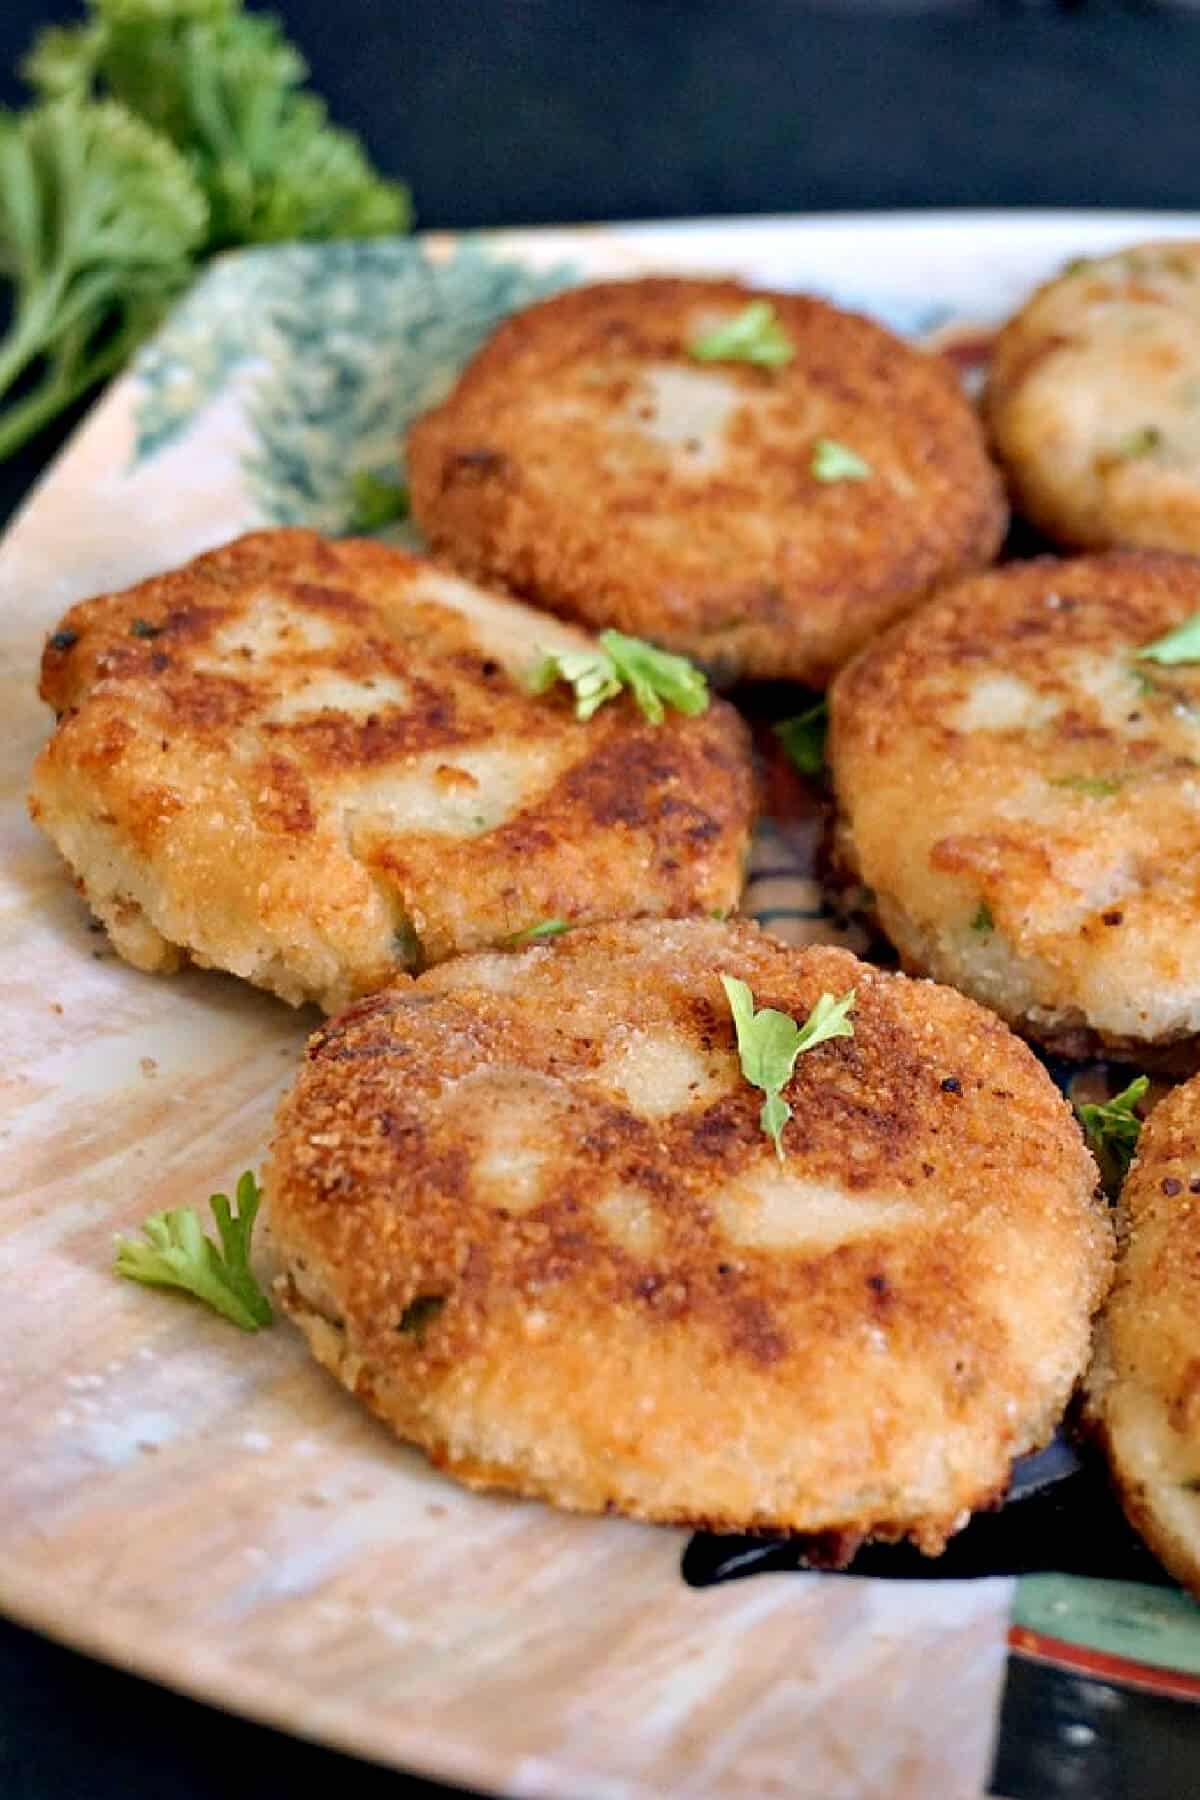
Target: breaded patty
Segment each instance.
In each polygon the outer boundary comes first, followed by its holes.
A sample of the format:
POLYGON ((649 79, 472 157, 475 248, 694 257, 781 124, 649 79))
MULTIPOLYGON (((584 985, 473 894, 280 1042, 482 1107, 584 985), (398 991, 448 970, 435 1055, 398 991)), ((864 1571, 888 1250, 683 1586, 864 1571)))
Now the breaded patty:
POLYGON ((1200 1266, 1200 1081, 1197 1077, 1161 1101, 1142 1131, 1137 1158, 1122 1192, 1125 1231, 1115 1285, 1098 1329, 1094 1364, 1088 1376, 1087 1414, 1106 1445, 1114 1480, 1130 1520, 1177 1579, 1200 1598, 1200 1266))
POLYGON ((973 412, 948 366, 862 318, 806 296, 754 293, 735 283, 661 278, 584 286, 536 305, 503 323, 468 367, 448 399, 414 424, 407 443, 414 514, 431 544, 469 574, 494 579, 537 604, 594 626, 613 625, 693 656, 724 677, 789 677, 817 685, 886 623, 914 607, 936 584, 991 560, 1006 523, 1002 491, 973 412), (689 347, 757 300, 769 300, 794 354, 782 368, 695 360, 689 347), (850 451, 869 467, 864 479, 818 479, 823 442, 850 451))
POLYGON ((1200 609, 1200 564, 1168 555, 1116 553, 1088 558, 1017 563, 965 582, 867 650, 837 681, 831 695, 830 760, 839 808, 838 851, 873 894, 877 917, 909 968, 949 982, 992 1007, 1018 1028, 1063 1054, 1134 1053, 1194 1066, 1200 1022, 1200 668, 1139 661, 1136 652, 1200 609))
POLYGON ((863 1536, 910 1537, 932 1554, 978 1508, 1004 1493, 1012 1458, 1047 1440, 1087 1356, 1090 1316, 1109 1282, 1110 1226, 1094 1198, 1096 1172, 1067 1106, 1032 1054, 994 1017, 952 991, 872 969, 839 948, 789 949, 749 924, 691 920, 597 926, 514 956, 474 955, 364 1000, 312 1037, 299 1079, 281 1107, 266 1180, 273 1231, 286 1265, 281 1295, 319 1360, 402 1436, 468 1485, 509 1489, 569 1508, 721 1528, 827 1534, 827 1550, 846 1559, 863 1536), (782 1131, 782 1163, 759 1123, 763 1094, 742 1075, 721 973, 749 982, 756 1002, 804 1019, 821 996, 855 990, 854 1033, 801 1054, 783 1094, 794 1114, 782 1131))
POLYGON ((121 955, 142 969, 169 972, 184 959, 233 972, 295 1003, 312 999, 330 1011, 407 970, 505 940, 542 922, 727 909, 737 904, 753 809, 747 730, 727 704, 650 726, 624 694, 581 723, 565 686, 535 698, 524 683, 539 646, 576 648, 587 639, 401 552, 370 541, 330 542, 311 532, 284 530, 246 536, 176 571, 73 607, 46 646, 41 691, 61 720, 35 765, 30 810, 62 852, 121 955))
POLYGON ((1200 553, 1200 243, 1164 242, 1074 264, 1036 292, 1004 329, 994 346, 985 410, 996 449, 1007 467, 1019 507, 1055 540, 1078 547, 1141 546, 1200 553))

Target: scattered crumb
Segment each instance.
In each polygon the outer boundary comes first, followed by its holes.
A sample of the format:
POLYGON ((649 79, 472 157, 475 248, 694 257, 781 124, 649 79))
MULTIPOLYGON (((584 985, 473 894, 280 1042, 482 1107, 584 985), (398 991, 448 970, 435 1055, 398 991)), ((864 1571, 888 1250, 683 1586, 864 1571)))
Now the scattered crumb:
POLYGON ((138 1060, 141 1073, 147 1078, 152 1078, 157 1074, 158 1068, 156 1060, 149 1056, 144 1056, 138 1060))

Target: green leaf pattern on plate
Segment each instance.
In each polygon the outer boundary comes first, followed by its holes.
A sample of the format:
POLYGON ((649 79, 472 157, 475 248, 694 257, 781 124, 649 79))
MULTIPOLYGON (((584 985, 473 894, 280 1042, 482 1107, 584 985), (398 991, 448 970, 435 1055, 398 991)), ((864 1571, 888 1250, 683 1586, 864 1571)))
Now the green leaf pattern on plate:
POLYGON ((373 240, 244 252, 217 261, 134 365, 137 386, 135 467, 183 437, 197 416, 237 380, 249 384, 243 403, 253 442, 242 460, 247 489, 266 524, 305 524, 334 534, 347 529, 352 509, 351 476, 354 470, 391 468, 409 422, 446 395, 463 364, 503 316, 570 285, 575 273, 564 264, 543 272, 491 255, 467 241, 440 256, 409 240, 373 240))

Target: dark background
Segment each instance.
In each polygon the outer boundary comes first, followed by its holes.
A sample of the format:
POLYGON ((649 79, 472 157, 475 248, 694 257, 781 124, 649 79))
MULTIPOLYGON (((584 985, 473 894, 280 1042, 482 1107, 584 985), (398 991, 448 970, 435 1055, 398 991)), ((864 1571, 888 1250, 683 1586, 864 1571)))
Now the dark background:
MULTIPOLYGON (((336 119, 361 131, 382 168, 409 181, 421 225, 440 227, 751 212, 944 206, 1194 207, 1200 204, 1200 13, 1185 6, 1004 4, 803 4, 796 0, 374 0, 285 0, 276 7, 301 45, 336 119)), ((0 1623, 0 1800, 263 1800, 310 1780, 336 1784, 341 1800, 366 1800, 434 1790, 216 1715, 0 1623)), ((17 62, 37 24, 74 15, 73 1, 0 0, 0 103, 20 102, 17 62)), ((15 503, 62 438, 57 430, 0 470, 0 520, 15 503)))

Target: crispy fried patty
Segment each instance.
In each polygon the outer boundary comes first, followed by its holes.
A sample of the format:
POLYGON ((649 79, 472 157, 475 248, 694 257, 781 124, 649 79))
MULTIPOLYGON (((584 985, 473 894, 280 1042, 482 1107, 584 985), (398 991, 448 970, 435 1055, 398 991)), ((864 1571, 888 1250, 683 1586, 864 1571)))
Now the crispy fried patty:
POLYGON ((995 445, 1008 470, 1019 507, 1057 541, 1079 547, 1142 546, 1200 553, 1200 242, 1165 242, 1077 263, 1039 289, 1003 330, 994 346, 985 411, 995 445))
POLYGON ((646 279, 582 287, 536 305, 505 322, 473 360, 447 400, 414 424, 407 445, 413 510, 430 543, 468 573, 498 581, 539 605, 594 626, 614 625, 696 657, 725 677, 789 677, 818 684, 883 625, 915 606, 936 584, 990 560, 1004 531, 1005 505, 976 420, 949 367, 868 321, 810 297, 752 292, 731 281, 646 279), (795 355, 782 369, 695 361, 688 346, 763 297, 771 302, 795 355), (870 466, 866 480, 819 480, 812 467, 822 439, 847 448, 870 466))
POLYGON ((1088 1378, 1088 1414, 1105 1443, 1117 1489, 1130 1519, 1171 1572, 1200 1598, 1200 1292, 1200 1077, 1172 1092, 1155 1110, 1142 1132, 1137 1159, 1121 1195, 1127 1228, 1114 1288, 1098 1329, 1095 1360, 1088 1378))
POLYGON ((1011 1459, 1048 1439, 1088 1353, 1090 1315, 1109 1281, 1110 1228, 1094 1197, 1096 1172, 1067 1106, 1031 1053, 995 1018, 953 991, 869 968, 841 949, 788 949, 750 925, 693 920, 602 925, 521 954, 469 956, 363 1001, 318 1032, 280 1113, 266 1180, 273 1231, 286 1265, 281 1296, 321 1362, 389 1424, 457 1478, 587 1511, 613 1510, 656 1521, 827 1534, 844 1558, 864 1536, 910 1537, 930 1553, 1006 1486, 1011 1459), (803 1020, 823 993, 857 992, 853 1035, 801 1054, 783 1095, 793 1110, 780 1163, 758 1121, 763 1095, 742 1076, 720 972, 746 979, 757 1001, 803 1020))
POLYGON ((725 703, 651 727, 625 695, 578 723, 567 688, 532 698, 522 680, 540 645, 578 647, 580 635, 470 586, 422 561, 369 541, 330 542, 303 530, 247 536, 176 571, 73 607, 46 646, 41 691, 61 719, 35 766, 30 810, 61 851, 120 953, 141 969, 169 971, 185 959, 233 972, 290 1000, 334 1008, 407 970, 497 942, 545 921, 727 909, 736 904, 751 821, 752 783, 745 726, 725 703))
POLYGON ((965 582, 870 648, 840 676, 832 691, 830 755, 839 808, 838 852, 874 894, 879 920, 910 968, 958 986, 1040 1041, 1067 1055, 1147 1052, 1193 1067, 1200 1024, 1200 668, 1139 662, 1135 652, 1200 610, 1200 563, 1167 555, 1115 553, 1063 562, 1047 558, 1008 567, 965 582))

